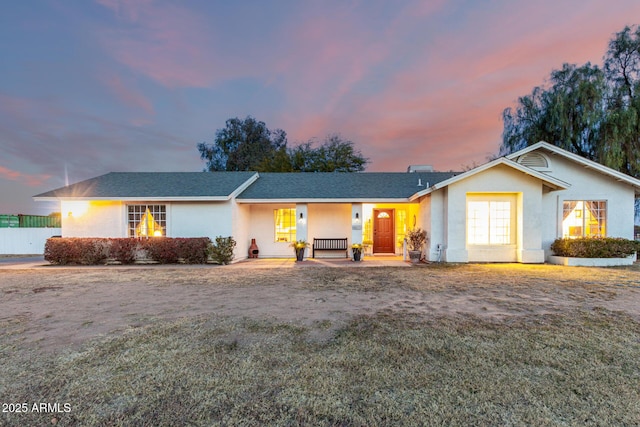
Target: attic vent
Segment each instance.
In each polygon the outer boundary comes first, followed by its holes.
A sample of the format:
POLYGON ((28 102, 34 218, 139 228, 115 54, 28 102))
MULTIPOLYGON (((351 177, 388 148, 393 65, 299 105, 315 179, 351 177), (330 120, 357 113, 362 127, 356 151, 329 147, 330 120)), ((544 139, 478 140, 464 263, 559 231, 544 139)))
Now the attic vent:
POLYGON ((534 169, 549 169, 549 163, 546 157, 540 153, 536 152, 531 152, 523 155, 518 158, 517 162, 524 166, 534 169))

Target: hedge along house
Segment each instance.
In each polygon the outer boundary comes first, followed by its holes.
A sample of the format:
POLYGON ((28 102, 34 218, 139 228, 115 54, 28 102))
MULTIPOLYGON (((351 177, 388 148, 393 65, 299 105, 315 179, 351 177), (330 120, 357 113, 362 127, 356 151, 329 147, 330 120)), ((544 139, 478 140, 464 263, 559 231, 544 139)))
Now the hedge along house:
MULTIPOLYGON (((349 173, 266 173, 244 172, 146 173, 111 173, 35 196, 35 200, 58 200, 61 204, 63 237, 200 237, 233 236, 237 242, 236 259, 246 258, 251 239, 255 239, 262 257, 294 257, 290 242, 318 238, 347 238, 350 243, 369 243, 373 254, 401 254, 406 231, 418 226, 429 232, 425 252, 426 259, 453 262, 507 262, 542 263, 550 255, 549 246, 557 237, 598 236, 633 238, 635 196, 640 193, 640 181, 541 141, 527 148, 465 172, 349 173)), ((326 253, 322 256, 344 256, 344 252, 326 253)))

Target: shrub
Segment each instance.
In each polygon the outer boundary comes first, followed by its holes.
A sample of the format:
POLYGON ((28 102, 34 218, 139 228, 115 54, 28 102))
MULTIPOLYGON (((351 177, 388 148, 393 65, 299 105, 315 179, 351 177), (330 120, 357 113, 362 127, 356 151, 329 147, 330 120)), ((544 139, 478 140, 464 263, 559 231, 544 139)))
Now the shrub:
POLYGON ((637 252, 640 248, 640 242, 635 241, 622 238, 578 238, 574 239, 564 238, 559 238, 552 243, 551 249, 555 255, 559 256, 583 258, 621 258, 630 256, 637 252))
POLYGON ((146 250, 151 259, 162 264, 168 264, 177 263, 179 258, 178 251, 178 245, 175 239, 164 237, 154 237, 140 242, 143 242, 141 246, 146 250))
POLYGON ((109 249, 109 243, 108 239, 98 238, 52 238, 47 240, 45 247, 45 252, 44 256, 45 260, 53 264, 65 265, 71 264, 94 265, 104 263, 108 257, 109 249))
POLYGON ((212 258, 217 262, 224 265, 229 264, 233 260, 234 256, 233 252, 236 245, 236 241, 230 236, 228 237, 224 237, 218 236, 215 240, 215 244, 211 245, 211 249, 210 249, 212 258))
POLYGON ((74 263, 79 258, 77 252, 76 248, 73 244, 73 239, 65 238, 50 238, 45 242, 44 259, 53 264, 64 265, 74 263))
POLYGON ((109 256, 123 264, 133 264, 136 260, 136 255, 140 241, 134 238, 114 238, 110 240, 109 256))
POLYGON ((427 232, 420 228, 416 228, 408 231, 406 236, 408 243, 409 250, 414 251, 421 251, 423 246, 427 239, 427 232))
POLYGON ((185 263, 192 264, 202 264, 206 263, 209 257, 210 247, 212 243, 209 237, 202 237, 198 238, 175 238, 178 251, 178 255, 185 263))

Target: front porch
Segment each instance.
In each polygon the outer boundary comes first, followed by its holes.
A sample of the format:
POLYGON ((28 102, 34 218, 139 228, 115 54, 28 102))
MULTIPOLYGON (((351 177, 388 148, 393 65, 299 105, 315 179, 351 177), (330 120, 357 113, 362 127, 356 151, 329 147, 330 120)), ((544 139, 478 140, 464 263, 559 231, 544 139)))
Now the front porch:
MULTIPOLYGON (((249 226, 247 235, 248 241, 255 239, 259 249, 260 257, 273 258, 287 258, 293 255, 292 242, 303 240, 313 245, 314 238, 332 239, 346 238, 348 243, 348 255, 352 256, 351 245, 362 244, 364 256, 381 255, 404 256, 404 238, 408 230, 417 226, 425 228, 421 221, 419 203, 341 203, 328 202, 324 203, 258 204, 250 205, 247 217, 249 226)), ((316 257, 345 257, 344 251, 316 251, 316 257)), ((311 247, 307 250, 306 257, 311 257, 311 247)))

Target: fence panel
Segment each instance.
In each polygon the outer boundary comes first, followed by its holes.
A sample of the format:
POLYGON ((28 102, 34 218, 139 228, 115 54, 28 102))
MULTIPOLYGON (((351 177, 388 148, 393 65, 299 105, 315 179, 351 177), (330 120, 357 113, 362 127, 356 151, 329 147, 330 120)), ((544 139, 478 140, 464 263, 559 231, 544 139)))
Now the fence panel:
POLYGON ((61 235, 61 228, 0 228, 0 254, 13 254, 17 255, 30 254, 44 254, 44 246, 47 239, 53 236, 57 236, 61 235))

